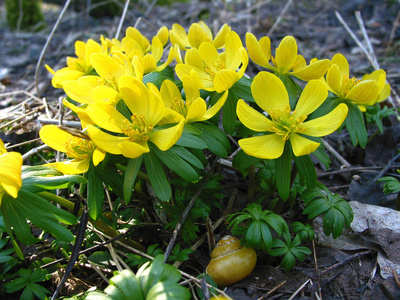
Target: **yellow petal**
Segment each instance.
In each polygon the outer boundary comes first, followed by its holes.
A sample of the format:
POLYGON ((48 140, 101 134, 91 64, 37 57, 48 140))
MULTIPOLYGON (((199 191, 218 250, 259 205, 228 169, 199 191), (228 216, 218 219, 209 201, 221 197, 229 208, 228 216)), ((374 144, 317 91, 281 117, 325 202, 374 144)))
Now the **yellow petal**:
POLYGON ((222 69, 224 70, 219 70, 216 74, 214 78, 214 86, 217 93, 221 93, 231 88, 240 78, 237 72, 232 70, 226 69, 222 69))
POLYGON ((378 96, 380 92, 380 88, 378 82, 374 80, 366 80, 368 81, 363 81, 354 86, 346 95, 346 99, 347 99, 351 100, 358 104, 363 104, 368 103, 376 99, 378 96))
POLYGON ((123 156, 130 158, 136 158, 140 157, 143 153, 147 153, 151 150, 149 150, 147 142, 142 145, 141 145, 137 143, 127 141, 119 144, 120 149, 123 156))
POLYGON ((270 44, 270 40, 268 37, 264 37, 264 50, 267 50, 264 53, 259 43, 254 35, 248 32, 247 34, 246 32, 246 44, 248 52, 249 55, 251 60, 255 63, 263 67, 268 68, 269 68, 269 62, 271 54, 270 44), (269 43, 269 48, 268 46, 269 43))
POLYGON ((171 48, 169 50, 168 56, 166 61, 162 64, 158 65, 155 70, 156 71, 160 72, 166 68, 173 60, 175 56, 175 53, 174 46, 171 46, 171 48))
POLYGON ((96 86, 92 91, 92 96, 93 100, 97 103, 103 104, 107 104, 113 106, 117 104, 121 98, 119 94, 115 89, 105 86, 96 86))
POLYGON ((279 46, 276 50, 275 61, 276 59, 276 67, 280 73, 284 74, 285 73, 291 70, 297 57, 297 50, 298 52, 296 40, 291 36, 286 36, 281 42, 279 46))
POLYGON ((286 89, 284 85, 280 79, 276 76, 268 72, 259 72, 255 77, 251 86, 252 94, 257 104, 265 111, 269 113, 272 110, 278 108, 284 110, 285 105, 289 104, 289 97, 286 89))
POLYGON ((9 152, 0 156, 0 186, 10 195, 14 198, 17 198, 18 192, 22 186, 21 171, 22 164, 23 162, 21 154, 16 152, 9 152))
POLYGON ((162 151, 166 151, 167 150, 175 144, 179 139, 181 137, 184 125, 184 121, 182 120, 181 122, 176 125, 169 128, 156 131, 152 131, 149 135, 149 140, 158 146, 162 151))
POLYGON ((96 166, 101 162, 104 160, 106 154, 105 151, 104 151, 99 148, 97 146, 92 155, 92 158, 94 166, 96 166))
MULTIPOLYGON (((205 42, 200 45, 199 50, 200 55, 206 66, 211 68, 213 69, 216 67, 212 67, 217 64, 220 59, 220 56, 216 48, 211 43, 205 42)), ((200 69, 198 64, 196 67, 200 69)), ((194 64, 189 63, 192 65, 194 64)))
POLYGON ((143 114, 146 119, 147 123, 148 124, 154 126, 163 118, 165 110, 165 106, 160 92, 157 87, 153 84, 152 83, 148 83, 149 93, 149 99, 147 104, 148 108, 147 114, 143 114))
POLYGON ((161 58, 163 54, 163 45, 161 41, 160 41, 158 37, 153 37, 152 41, 151 50, 151 54, 154 58, 157 63, 161 58))
POLYGON ((163 46, 168 42, 169 32, 167 27, 166 26, 162 26, 158 31, 156 35, 160 40, 163 46))
POLYGON ((314 111, 324 102, 328 95, 328 92, 325 85, 321 81, 317 80, 311 80, 305 87, 299 99, 295 109, 297 116, 305 115, 309 115, 314 111))
POLYGON ((239 50, 240 55, 242 64, 240 67, 240 68, 237 73, 239 80, 242 76, 243 78, 244 72, 245 72, 248 65, 248 62, 249 60, 247 52, 244 47, 241 47, 239 50))
POLYGON ((125 137, 114 136, 106 133, 102 131, 94 126, 90 125, 87 126, 87 131, 90 138, 97 146, 98 147, 104 151, 113 154, 121 154, 121 151, 118 145, 123 142, 128 141, 129 141, 129 137, 125 137))
POLYGON ((273 122, 256 110, 248 105, 240 98, 237 105, 237 115, 240 121, 248 128, 252 130, 260 132, 264 132, 269 131, 272 126, 273 126, 273 122))
MULTIPOLYGON (((177 86, 170 80, 167 79, 162 82, 161 89, 160 88, 161 95, 166 107, 170 108, 176 99, 182 99, 181 94, 177 86)), ((188 76, 185 77, 189 78, 188 76)))
POLYGON ((242 61, 242 58, 239 52, 239 49, 243 47, 241 40, 237 33, 233 31, 232 31, 227 34, 225 44, 226 64, 226 68, 236 71, 242 61))
POLYGON ((99 104, 90 104, 87 108, 87 112, 92 121, 99 126, 109 131, 118 133, 122 133, 121 129, 127 125, 127 119, 118 111, 113 107, 107 104, 103 104, 97 103, 99 104))
POLYGON ((342 88, 343 75, 341 73, 339 68, 337 64, 332 64, 329 69, 326 76, 326 82, 329 86, 329 90, 335 94, 340 96, 343 97, 342 88))
POLYGON ((180 25, 175 23, 175 24, 172 25, 172 29, 170 32, 170 38, 172 45, 178 44, 181 49, 186 51, 188 46, 190 49, 190 44, 188 40, 188 37, 184 28, 180 25))
POLYGON ((328 135, 337 130, 347 117, 348 109, 347 104, 341 103, 334 109, 329 113, 321 117, 308 121, 302 123, 301 126, 302 131, 300 133, 311 136, 320 137, 328 135))
POLYGON ((210 28, 208 27, 204 21, 199 21, 199 23, 198 23, 201 27, 203 31, 204 35, 204 36, 206 40, 207 41, 211 42, 213 38, 213 35, 210 28))
MULTIPOLYGON (((199 49, 195 48, 192 48, 187 51, 185 55, 185 64, 189 65, 202 70, 203 68, 204 70, 204 64, 199 49)), ((210 54, 215 56, 215 50, 210 54)), ((210 48, 211 47, 203 46, 204 47, 210 48)), ((207 54, 208 53, 204 54, 207 55, 207 54)))
POLYGON ((73 175, 85 173, 88 171, 90 163, 90 158, 86 159, 77 161, 72 160, 60 162, 56 163, 56 169, 64 174, 73 175))
POLYGON ((239 140, 238 142, 243 151, 247 154, 251 156, 257 157, 263 159, 274 159, 279 158, 282 154, 284 149, 285 141, 283 141, 281 136, 274 134, 269 135, 265 135, 247 138, 239 140))
POLYGON ((305 81, 309 81, 313 79, 318 79, 324 76, 328 69, 331 63, 328 59, 324 59, 313 63, 301 69, 295 71, 289 74, 298 78, 305 81))
POLYGON ((206 111, 207 107, 205 101, 201 98, 196 98, 198 99, 194 100, 188 108, 188 112, 186 118, 186 123, 189 123, 199 121, 202 119, 206 111))
POLYGON ((62 130, 55 125, 45 125, 40 129, 39 134, 40 137, 45 144, 54 149, 58 151, 65 152, 67 152, 66 145, 67 143, 73 136, 69 133, 63 130, 62 130))
POLYGON ((349 65, 347 60, 342 54, 338 53, 334 55, 332 59, 332 64, 336 64, 338 66, 342 77, 345 75, 349 75, 349 65))
POLYGON ((213 44, 217 49, 222 48, 223 48, 225 44, 226 36, 231 30, 231 28, 226 24, 224 24, 220 29, 215 37, 213 41, 213 44))
POLYGON ((173 47, 174 55, 175 59, 178 64, 183 64, 183 61, 179 45, 177 44, 176 43, 173 47))
POLYGON ((159 125, 163 125, 167 124, 178 123, 184 120, 184 116, 183 116, 174 110, 173 110, 169 108, 165 108, 164 115, 162 119, 158 122, 159 125))
POLYGON ((58 88, 63 88, 63 83, 68 80, 75 80, 85 75, 83 72, 75 70, 67 69, 69 68, 65 68, 58 71, 57 71, 52 79, 52 83, 53 87, 58 88))
POLYGON ((150 73, 156 70, 157 67, 157 63, 154 57, 150 54, 146 54, 142 59, 143 65, 143 73, 146 74, 150 73))
POLYGON ((210 119, 212 117, 219 112, 219 111, 222 107, 226 101, 228 95, 228 91, 225 91, 224 93, 214 105, 208 109, 207 110, 203 117, 199 120, 201 121, 210 119))
POLYGON ((290 134, 290 140, 292 147, 293 151, 296 156, 300 156, 309 154, 316 150, 319 146, 321 144, 311 140, 294 133, 295 134, 290 134))
POLYGON ((190 27, 188 33, 188 40, 191 46, 192 47, 199 48, 200 44, 205 41, 207 40, 203 30, 200 24, 196 23, 193 23, 190 27))
POLYGON ((121 96, 124 101, 132 113, 136 113, 146 115, 147 117, 148 107, 149 92, 145 84, 132 76, 124 76, 119 79, 118 84, 121 96))
POLYGON ((7 151, 4 145, 4 143, 0 138, 0 156, 6 153, 7 153, 7 151))
POLYGON ((187 102, 188 101, 192 101, 200 97, 200 93, 199 88, 192 79, 188 76, 183 76, 182 81, 183 86, 187 102))

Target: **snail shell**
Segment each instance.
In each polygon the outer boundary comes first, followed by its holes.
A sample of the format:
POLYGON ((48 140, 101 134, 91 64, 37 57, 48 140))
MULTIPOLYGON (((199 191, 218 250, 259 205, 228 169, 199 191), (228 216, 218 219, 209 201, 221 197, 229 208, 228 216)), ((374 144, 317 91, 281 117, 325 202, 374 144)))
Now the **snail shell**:
POLYGON ((217 285, 223 286, 232 284, 241 280, 249 275, 253 270, 256 264, 257 258, 256 251, 252 248, 248 248, 242 245, 241 244, 240 240, 232 236, 227 235, 222 238, 214 249, 211 254, 211 260, 206 270, 206 273, 211 276, 217 285))

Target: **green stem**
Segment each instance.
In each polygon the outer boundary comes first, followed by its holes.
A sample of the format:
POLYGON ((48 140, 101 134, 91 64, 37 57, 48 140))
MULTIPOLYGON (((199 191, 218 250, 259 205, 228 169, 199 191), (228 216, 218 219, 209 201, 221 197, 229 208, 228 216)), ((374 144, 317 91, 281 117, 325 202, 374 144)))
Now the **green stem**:
MULTIPOLYGON (((74 203, 66 199, 56 195, 49 192, 43 191, 45 192, 36 193, 43 198, 61 205, 71 211, 74 209, 74 203)), ((120 233, 100 219, 94 220, 90 219, 90 221, 93 225, 104 233, 112 238, 120 235, 120 233)), ((124 238, 123 241, 132 247, 142 251, 144 250, 142 245, 135 241, 130 239, 124 238)), ((80 217, 82 214, 82 207, 78 213, 80 217)))

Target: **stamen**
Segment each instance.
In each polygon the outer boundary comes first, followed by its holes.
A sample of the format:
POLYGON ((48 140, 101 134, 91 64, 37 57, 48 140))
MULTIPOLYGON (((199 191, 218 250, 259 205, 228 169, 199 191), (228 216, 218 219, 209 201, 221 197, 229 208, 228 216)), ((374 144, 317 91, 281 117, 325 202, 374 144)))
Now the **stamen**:
POLYGON ((272 120, 275 124, 270 130, 281 136, 283 141, 285 141, 289 139, 291 133, 299 133, 303 131, 300 125, 307 117, 306 115, 297 116, 295 111, 292 112, 288 103, 283 109, 279 108, 274 109, 270 113, 272 120))
POLYGON ((144 142, 146 142, 149 138, 148 134, 153 130, 153 126, 146 123, 145 117, 141 114, 138 116, 137 114, 133 114, 131 117, 132 123, 125 119, 124 124, 121 128, 122 132, 127 136, 130 137, 130 141, 135 142, 141 144, 144 142))
POLYGON ((85 159, 90 158, 94 150, 94 148, 93 144, 90 140, 86 140, 78 137, 73 136, 66 144, 66 152, 68 157, 77 159, 81 160, 85 159))

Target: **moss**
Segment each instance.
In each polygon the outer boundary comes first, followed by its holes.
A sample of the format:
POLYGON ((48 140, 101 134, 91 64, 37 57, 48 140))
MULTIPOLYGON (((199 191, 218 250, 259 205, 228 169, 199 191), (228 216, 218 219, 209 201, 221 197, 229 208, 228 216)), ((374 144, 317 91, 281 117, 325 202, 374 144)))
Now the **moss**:
POLYGON ((38 31, 46 27, 44 16, 41 11, 40 4, 39 0, 6 0, 6 8, 7 20, 11 29, 16 31, 16 29, 30 31, 38 31), (20 21, 20 14, 22 11, 22 17, 20 21), (23 6, 20 9, 20 4, 23 6))

